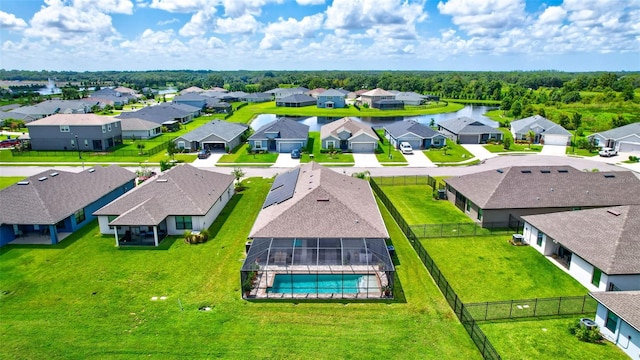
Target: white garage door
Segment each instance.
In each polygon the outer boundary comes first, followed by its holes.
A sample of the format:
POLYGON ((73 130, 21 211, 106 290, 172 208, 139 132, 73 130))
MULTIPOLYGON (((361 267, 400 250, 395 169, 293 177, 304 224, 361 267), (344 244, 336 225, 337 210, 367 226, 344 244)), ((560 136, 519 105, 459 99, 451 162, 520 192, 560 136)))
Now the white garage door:
POLYGON ((479 139, 478 135, 461 135, 460 134, 459 139, 460 144, 478 144, 479 142, 478 138, 479 139))
POLYGON ((300 149, 304 146, 302 142, 280 142, 279 145, 279 152, 282 153, 286 153, 290 152, 294 149, 300 149))
POLYGON ((352 143, 352 151, 355 153, 373 153, 377 144, 378 143, 369 142, 371 143, 352 143))
POLYGON ((619 152, 640 152, 640 143, 623 142, 619 142, 619 152))
POLYGON ((556 145, 567 146, 568 138, 566 135, 545 135, 544 138, 544 144, 547 145, 556 145))

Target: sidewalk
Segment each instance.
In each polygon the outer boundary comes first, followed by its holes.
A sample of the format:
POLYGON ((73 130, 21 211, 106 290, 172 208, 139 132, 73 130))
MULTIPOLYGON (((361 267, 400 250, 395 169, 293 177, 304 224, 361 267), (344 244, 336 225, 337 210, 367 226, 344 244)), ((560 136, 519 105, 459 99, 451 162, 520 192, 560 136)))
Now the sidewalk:
POLYGON ((489 152, 483 145, 477 144, 479 145, 473 144, 463 144, 462 146, 468 151, 476 158, 482 161, 491 158, 498 156, 498 154, 489 152))

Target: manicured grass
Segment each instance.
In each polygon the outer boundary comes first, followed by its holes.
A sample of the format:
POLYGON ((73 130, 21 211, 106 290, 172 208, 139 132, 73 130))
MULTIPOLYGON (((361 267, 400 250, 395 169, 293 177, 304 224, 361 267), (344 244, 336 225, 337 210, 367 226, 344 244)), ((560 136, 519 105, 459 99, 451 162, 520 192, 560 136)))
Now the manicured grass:
POLYGON ((574 148, 570 146, 567 146, 566 150, 566 154, 571 155, 590 157, 598 155, 598 151, 589 152, 589 151, 585 149, 581 149, 576 147, 574 148))
POLYGON ((432 162, 437 163, 458 162, 468 160, 474 157, 471 153, 466 150, 463 146, 456 143, 452 141, 447 141, 447 150, 440 148, 432 148, 424 151, 424 153, 432 162))
POLYGON ((272 164, 277 160, 278 154, 272 152, 260 154, 250 154, 247 152, 248 144, 246 143, 236 148, 231 154, 226 154, 222 156, 218 163, 259 163, 272 164))
POLYGON ((384 136, 384 129, 379 129, 375 131, 379 136, 380 140, 378 144, 378 149, 383 152, 376 153, 377 160, 381 163, 386 163, 397 162, 406 163, 406 159, 402 153, 398 150, 391 146, 388 140, 384 136))
POLYGON ((16 177, 7 177, 3 176, 1 177, 0 178, 0 189, 3 189, 12 185, 25 178, 20 176, 16 177))
POLYGON ((422 243, 463 302, 477 302, 540 298, 564 296, 581 296, 587 294, 587 290, 574 279, 554 265, 530 246, 514 246, 509 243, 510 235, 496 236, 422 240, 422 243))
MULTIPOLYGON (((166 151, 162 151, 150 156, 146 154, 141 155, 123 156, 111 153, 89 152, 82 152, 79 159, 78 153, 73 151, 62 152, 64 151, 47 152, 48 156, 30 156, 36 153, 27 152, 22 155, 14 156, 11 151, 0 151, 0 161, 5 162, 45 162, 54 164, 57 163, 76 163, 80 166, 83 162, 87 163, 157 163, 162 160, 171 160, 166 151)), ((175 159, 181 159, 187 162, 192 162, 198 156, 194 154, 175 154, 175 159)))
POLYGON ((503 359, 535 359, 539 360, 572 359, 578 360, 587 359, 629 359, 626 355, 612 343, 608 342, 597 344, 582 342, 568 332, 567 328, 569 324, 576 321, 581 317, 564 317, 560 318, 550 318, 530 319, 519 321, 491 322, 480 323, 480 327, 503 359))
POLYGON ((353 163, 354 161, 353 155, 348 153, 340 154, 336 154, 332 155, 327 153, 321 153, 321 147, 320 132, 309 132, 309 136, 307 146, 307 151, 301 155, 301 162, 304 163, 311 161, 311 157, 309 155, 310 149, 313 156, 313 161, 320 163, 353 163))
POLYGON ((502 144, 490 144, 484 145, 485 149, 493 153, 514 152, 529 152, 533 153, 542 151, 542 145, 533 145, 529 146, 529 144, 515 144, 515 143, 510 146, 509 150, 506 150, 502 144))
MULTIPOLYGON (((395 224, 388 222, 389 230, 397 250, 397 300, 375 302, 313 302, 243 301, 240 294, 239 273, 246 238, 270 186, 270 180, 252 178, 244 182, 247 189, 234 197, 211 229, 212 238, 205 244, 187 245, 180 238, 164 241, 159 249, 137 248, 115 248, 113 236, 100 236, 95 222, 57 246, 7 246, 0 249, 0 313, 2 317, 0 357, 10 359, 56 358, 61 359, 109 358, 124 359, 148 357, 173 358, 257 358, 324 359, 349 358, 480 359, 480 355, 459 323, 395 224), (151 301, 152 296, 167 296, 166 300, 151 301), (210 306, 212 311, 198 311, 201 306, 210 306)), ((384 220, 389 221, 389 215, 383 211, 384 220)))
POLYGON ((432 194, 432 188, 426 185, 396 185, 392 186, 382 186, 383 190, 401 214, 407 223, 411 225, 418 224, 453 223, 473 223, 473 221, 448 201, 444 200, 434 200, 432 194))

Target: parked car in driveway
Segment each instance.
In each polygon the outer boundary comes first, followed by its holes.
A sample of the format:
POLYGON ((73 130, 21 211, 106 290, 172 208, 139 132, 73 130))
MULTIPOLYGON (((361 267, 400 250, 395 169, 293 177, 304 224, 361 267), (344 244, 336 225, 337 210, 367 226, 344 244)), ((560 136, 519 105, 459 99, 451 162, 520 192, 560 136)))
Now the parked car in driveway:
POLYGON ((291 153, 291 158, 294 159, 299 159, 300 157, 300 150, 298 149, 293 149, 291 153))
POLYGON ((603 148, 599 151, 599 155, 602 157, 609 157, 617 155, 617 151, 615 149, 606 147, 604 148, 603 148))
POLYGON ((205 159, 209 157, 211 155, 210 150, 206 149, 204 149, 199 151, 197 156, 198 156, 199 159, 205 159))
POLYGON ((4 148, 13 147, 17 146, 20 142, 20 140, 16 139, 5 139, 0 142, 0 148, 4 148))
POLYGON ((412 154, 413 152, 412 146, 407 142, 401 142, 400 145, 400 150, 402 153, 403 154, 412 154))

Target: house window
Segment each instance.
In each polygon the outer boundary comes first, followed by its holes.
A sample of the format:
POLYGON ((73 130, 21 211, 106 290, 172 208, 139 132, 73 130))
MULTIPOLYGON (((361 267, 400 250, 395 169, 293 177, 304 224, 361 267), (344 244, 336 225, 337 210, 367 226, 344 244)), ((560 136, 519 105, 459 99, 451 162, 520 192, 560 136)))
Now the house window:
POLYGON ((477 219, 478 220, 482 220, 482 209, 480 208, 478 208, 477 219))
POLYGON ((188 229, 192 229, 192 217, 190 216, 175 216, 176 228, 176 229, 181 230, 188 229))
POLYGON ((75 147, 75 141, 76 140, 72 139, 69 141, 71 142, 71 146, 74 147, 75 147))
POLYGON ((615 333, 617 326, 619 318, 617 315, 612 312, 613 311, 608 310, 605 325, 606 328, 615 333))
POLYGON ((79 210, 74 214, 76 224, 79 224, 83 222, 86 218, 84 208, 79 210))
POLYGON ((84 143, 85 147, 88 147, 88 140, 86 139, 85 138, 84 143))
POLYGON ((254 145, 255 149, 261 149, 262 142, 260 141, 256 142, 254 142, 254 145))
POLYGON ((440 138, 437 138, 433 139, 433 145, 441 145, 441 140, 440 138))
POLYGON ((602 271, 599 269, 595 267, 594 268, 591 281, 592 285, 598 287, 601 279, 602 271))
POLYGON ((178 144, 178 148, 181 149, 185 149, 185 142, 183 141, 179 141, 178 144))
POLYGON ((470 212, 471 208, 471 206, 472 202, 468 200, 467 199, 466 206, 466 212, 470 212))
POLYGON ((102 132, 105 133, 106 133, 106 126, 104 125, 102 125, 102 132))
POLYGON ((114 123, 114 127, 117 128, 118 127, 118 123, 116 123, 118 122, 114 123))
POLYGON ((70 132, 70 129, 68 125, 60 125, 60 132, 70 132))
POLYGON ((335 148, 335 141, 332 140, 330 141, 325 142, 327 143, 327 148, 335 148))
POLYGON ((114 220, 119 216, 115 215, 110 215, 106 218, 108 218, 108 223, 112 222, 114 220))
POLYGON ((112 130, 111 125, 112 124, 108 124, 107 127, 108 131, 110 132, 112 130))
POLYGON ((537 236, 537 244, 538 246, 542 246, 543 236, 544 238, 544 233, 542 231, 538 231, 537 236))

